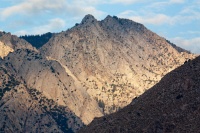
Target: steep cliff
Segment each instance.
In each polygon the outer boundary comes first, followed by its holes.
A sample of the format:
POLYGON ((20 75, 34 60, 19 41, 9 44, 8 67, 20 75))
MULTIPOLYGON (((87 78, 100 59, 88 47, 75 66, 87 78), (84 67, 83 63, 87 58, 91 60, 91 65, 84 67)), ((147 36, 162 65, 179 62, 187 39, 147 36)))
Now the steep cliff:
POLYGON ((8 55, 2 63, 5 64, 6 68, 10 70, 13 74, 17 75, 22 78, 29 88, 34 88, 38 91, 42 93, 43 95, 49 99, 51 99, 59 105, 67 107, 74 113, 86 124, 90 123, 94 117, 103 115, 96 101, 90 97, 88 93, 82 89, 81 85, 71 77, 64 67, 60 65, 57 61, 48 60, 39 53, 28 49, 19 49, 14 52, 8 55))
POLYGON ((187 60, 194 57, 193 55, 185 52, 179 52, 174 48, 163 38, 152 32, 142 25, 127 19, 122 19, 115 17, 107 16, 103 21, 98 21, 91 15, 87 15, 83 18, 82 22, 69 30, 60 33, 51 38, 49 42, 40 49, 41 53, 58 61, 64 66, 66 66, 75 79, 79 81, 84 89, 97 101, 107 115, 108 114, 114 112, 120 108, 125 106, 130 103, 133 98, 140 95, 146 90, 156 84, 164 75, 182 64, 187 60))

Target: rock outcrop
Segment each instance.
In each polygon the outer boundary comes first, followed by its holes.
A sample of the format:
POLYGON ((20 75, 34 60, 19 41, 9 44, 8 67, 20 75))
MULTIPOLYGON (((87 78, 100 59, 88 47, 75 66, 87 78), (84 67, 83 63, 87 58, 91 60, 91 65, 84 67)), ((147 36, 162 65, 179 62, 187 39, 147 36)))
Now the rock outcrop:
POLYGON ((82 127, 81 121, 78 117, 67 108, 63 106, 60 106, 51 99, 46 98, 42 93, 32 88, 28 88, 26 84, 18 77, 10 73, 4 67, 0 67, 0 119, 1 117, 0 124, 0 132, 38 132, 75 132, 80 128, 80 124, 82 127))
MULTIPOLYGON (((0 38, 4 43, 1 43, 4 51, 9 48, 12 50, 3 53, 4 58, 0 60, 0 66, 6 69, 11 75, 13 81, 21 81, 15 86, 9 85, 12 83, 10 80, 6 83, 3 78, 1 82, 0 82, 2 86, 0 88, 1 93, 1 97, 2 107, 4 104, 4 99, 9 100, 15 100, 16 103, 11 102, 7 103, 6 109, 8 107, 14 109, 17 105, 17 112, 22 113, 14 116, 10 111, 6 112, 4 111, 4 107, 0 108, 0 111, 3 111, 2 116, 11 117, 18 120, 12 123, 7 119, 0 121, 0 125, 4 125, 0 127, 1 131, 12 131, 16 130, 20 132, 47 132, 51 125, 46 126, 44 122, 39 125, 36 123, 43 121, 40 115, 44 115, 47 122, 54 123, 52 130, 50 128, 49 131, 56 132, 75 132, 85 125, 90 123, 95 117, 103 116, 102 110, 99 107, 97 103, 86 91, 82 90, 82 86, 74 78, 69 72, 67 68, 55 60, 47 58, 41 55, 39 51, 38 51, 25 41, 9 34, 3 33, 0 38), (31 116, 29 125, 27 124, 23 125, 25 120, 21 120, 22 115, 27 115, 28 118, 29 113, 27 109, 23 110, 20 106, 28 106, 33 104, 36 109, 36 113, 30 112, 31 116), (28 129, 31 123, 35 124, 32 130, 28 129), (17 96, 12 95, 7 98, 7 93, 13 93, 17 96), (23 96, 16 91, 18 90, 22 91, 23 96), (25 101, 17 101, 22 99, 21 98, 28 99, 25 101), (11 128, 10 125, 11 125, 17 128, 11 128), (49 121, 47 117, 51 117, 49 121), (16 106, 12 107, 14 103, 16 106)), ((4 77, 5 73, 0 74, 4 77)))
POLYGON ((134 97, 138 96, 158 82, 164 75, 182 64, 187 60, 193 58, 194 56, 185 52, 179 52, 170 45, 165 39, 150 31, 141 24, 132 21, 127 19, 122 19, 115 17, 107 16, 103 21, 98 21, 91 15, 86 15, 82 22, 74 27, 66 31, 56 35, 46 44, 40 49, 41 53, 58 61, 63 65, 67 67, 74 79, 81 83, 83 89, 87 91, 90 95, 90 96, 98 101, 99 105, 104 111, 105 115, 111 113, 129 104, 134 97))
POLYGON ((86 124, 90 123, 94 117, 103 115, 102 112, 98 106, 97 102, 89 96, 89 95, 86 91, 82 90, 82 86, 81 86, 67 73, 66 68, 63 67, 56 61, 51 60, 49 61, 38 52, 32 51, 28 49, 19 49, 14 52, 8 55, 5 59, 3 63, 11 72, 17 75, 23 79, 29 88, 34 88, 45 96, 49 99, 51 99, 59 105, 67 107, 80 118, 86 124))
POLYGON ((182 133, 187 132, 191 133, 195 133, 200 131, 199 123, 200 123, 200 67, 200 57, 198 57, 192 61, 188 61, 182 66, 171 72, 164 77, 161 81, 138 98, 133 100, 132 103, 118 112, 104 117, 95 119, 89 126, 80 131, 80 133, 86 133, 90 132, 95 133, 132 133, 161 133, 165 132, 182 133))
POLYGON ((21 39, 14 35, 9 34, 11 33, 1 32, 0 30, 0 58, 3 58, 9 54, 9 53, 14 51, 18 49, 25 49, 36 50, 37 52, 36 48, 35 48, 29 43, 22 39, 21 39))
POLYGON ((92 15, 86 15, 80 24, 76 24, 73 28, 55 35, 44 45, 38 50, 24 40, 12 35, 9 33, 0 32, 0 48, 2 48, 0 54, 0 77, 0 99, 0 119, 0 131, 6 131, 11 132, 15 131, 24 132, 75 132, 85 125, 87 125, 96 117, 100 117, 106 114, 113 113, 131 103, 132 99, 140 95, 158 82, 164 75, 182 64, 187 60, 194 58, 195 56, 186 52, 178 51, 169 44, 165 39, 150 31, 141 24, 126 19, 122 19, 115 17, 107 16, 104 20, 100 21, 96 20, 92 15))
POLYGON ((3 58, 9 54, 9 53, 14 51, 11 47, 7 46, 3 43, 0 41, 0 57, 3 58))
POLYGON ((25 49, 36 50, 36 48, 35 48, 29 43, 23 39, 21 39, 14 35, 11 35, 11 33, 1 32, 0 30, 0 42, 4 44, 5 46, 10 48, 14 50, 21 49, 25 49))

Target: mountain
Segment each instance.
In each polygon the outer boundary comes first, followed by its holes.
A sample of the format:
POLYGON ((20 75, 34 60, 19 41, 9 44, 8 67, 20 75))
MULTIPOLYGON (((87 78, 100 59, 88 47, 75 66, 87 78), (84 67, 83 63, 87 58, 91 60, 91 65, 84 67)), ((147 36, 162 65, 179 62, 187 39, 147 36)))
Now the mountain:
POLYGON ((115 17, 107 16, 104 20, 98 21, 91 15, 86 15, 83 19, 81 23, 66 31, 52 37, 44 46, 39 49, 41 53, 50 58, 59 61, 62 65, 67 67, 74 79, 81 83, 83 89, 87 90, 90 96, 98 101, 99 105, 103 110, 105 114, 112 113, 129 104, 133 98, 138 96, 158 82, 164 75, 182 64, 187 60, 194 57, 194 55, 178 51, 163 38, 152 32, 145 27, 143 25, 127 19, 122 19, 115 17))
POLYGON ((66 108, 57 104, 51 99, 46 98, 42 93, 37 90, 32 88, 28 88, 26 84, 17 77, 9 72, 6 68, 1 66, 0 69, 0 87, 2 91, 0 93, 0 118, 1 116, 0 125, 0 132, 61 132, 59 133, 66 132, 74 132, 78 126, 75 122, 81 121, 76 115, 71 112, 66 108), (71 123, 69 125, 68 122, 70 119, 71 123))
MULTIPOLYGON (((178 51, 169 43, 163 38, 152 32, 142 25, 127 19, 122 19, 115 17, 107 16, 104 20, 98 21, 91 15, 86 15, 80 24, 77 24, 69 30, 53 35, 43 46, 37 49, 25 40, 4 32, 0 32, 0 49, 1 47, 0 70, 1 74, 0 85, 1 94, 0 105, 1 118, 0 123, 0 131, 7 131, 11 132, 15 131, 24 132, 76 132, 81 128, 88 124, 96 117, 101 117, 107 114, 113 113, 130 104, 133 98, 137 97, 154 85, 166 74, 186 61, 195 57, 195 55, 184 52, 178 51)), ((38 44, 40 44, 42 39, 38 39, 38 44)))
POLYGON ((84 133, 90 132, 95 133, 109 133, 113 132, 118 133, 124 132, 122 133, 162 133, 166 132, 181 133, 187 132, 192 133, 196 133, 200 131, 199 123, 200 123, 200 67, 200 57, 198 57, 192 61, 188 61, 182 66, 171 72, 164 77, 161 81, 138 98, 133 100, 131 104, 117 112, 113 114, 100 118, 95 119, 90 125, 79 132, 84 133))
POLYGON ((13 50, 22 49, 27 49, 36 50, 31 44, 22 39, 21 39, 14 35, 11 35, 11 33, 1 32, 0 30, 0 57, 3 58, 9 54, 9 53, 15 51, 13 50))
POLYGON ((45 132, 49 131, 56 132, 75 132, 85 125, 92 121, 94 117, 102 116, 103 114, 96 101, 89 96, 87 92, 83 91, 78 83, 74 86, 74 81, 70 75, 66 71, 64 67, 60 65, 57 61, 52 61, 41 55, 42 54, 24 40, 12 35, 8 33, 4 33, 1 37, 4 46, 8 46, 9 48, 13 48, 7 56, 0 60, 0 67, 3 72, 0 74, 2 78, 0 82, 1 97, 0 102, 0 109, 1 115, 3 119, 0 122, 0 131, 4 132, 8 131, 15 132, 13 131, 26 132, 45 132), (40 125, 37 125, 39 121, 40 125), (28 100, 21 100, 26 99, 28 100))
MULTIPOLYGON (((80 118, 86 124, 92 121, 94 117, 103 115, 95 100, 90 97, 87 92, 82 90, 82 89, 66 71, 64 67, 60 65, 57 61, 53 61, 49 60, 42 56, 39 52, 33 51, 26 49, 19 49, 5 57, 5 60, 1 64, 5 66, 11 73, 16 75, 23 79, 23 80, 29 88, 33 88, 40 92, 46 97, 53 100, 57 104, 68 108, 80 118), (85 114, 88 113, 88 115, 85 114)), ((80 125, 82 124, 77 123, 80 125)))
POLYGON ((55 33, 50 33, 50 32, 40 35, 29 35, 21 36, 19 37, 25 40, 31 44, 38 49, 38 48, 42 47, 45 43, 47 43, 52 36, 56 34, 55 33))

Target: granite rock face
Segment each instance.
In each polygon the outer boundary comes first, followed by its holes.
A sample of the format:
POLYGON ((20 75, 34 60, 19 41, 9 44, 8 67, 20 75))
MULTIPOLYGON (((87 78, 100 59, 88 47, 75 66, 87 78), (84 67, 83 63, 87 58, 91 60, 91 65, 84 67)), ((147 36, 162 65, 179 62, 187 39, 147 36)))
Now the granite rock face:
POLYGON ((35 48, 30 44, 24 40, 17 37, 17 36, 9 34, 11 33, 1 32, 0 30, 0 58, 4 58, 6 56, 10 53, 18 49, 27 49, 36 50, 36 48, 35 48))
POLYGON ((95 119, 88 127, 82 129, 79 133, 85 133, 89 132, 98 133, 123 133, 163 133, 167 132, 180 133, 186 132, 195 133, 200 131, 199 123, 200 123, 200 67, 200 56, 195 59, 187 62, 182 66, 176 69, 165 76, 164 76, 160 82, 136 99, 133 100, 131 104, 115 113, 104 117, 95 119))
POLYGON ((49 60, 45 57, 44 57, 38 52, 32 51, 28 49, 19 49, 5 57, 4 63, 6 67, 13 73, 18 76, 22 78, 29 88, 33 88, 40 92, 49 99, 51 99, 59 105, 67 107, 80 118, 86 124, 92 121, 94 117, 101 116, 103 115, 102 112, 97 103, 94 99, 92 99, 86 91, 82 90, 82 88, 67 72, 64 67, 61 66, 58 62, 53 60, 49 60))
POLYGON ((1 32, 0 30, 0 41, 5 45, 13 49, 13 50, 22 49, 27 49, 36 50, 36 48, 35 48, 29 43, 23 39, 21 39, 14 35, 11 35, 11 33, 1 32))
POLYGON ((73 113, 69 109, 64 107, 57 104, 51 99, 46 98, 44 95, 35 89, 31 88, 28 88, 26 84, 18 77, 12 74, 4 67, 0 67, 0 86, 1 90, 0 95, 0 132, 36 132, 61 132, 59 133, 66 132, 74 132, 79 129, 78 124, 81 120, 73 113), (68 122, 71 121, 71 123, 68 122))
POLYGON ((164 75, 182 64, 189 59, 194 58, 194 55, 183 52, 179 52, 163 38, 152 32, 141 24, 126 19, 122 19, 115 17, 107 16, 103 21, 98 21, 91 15, 86 15, 83 19, 81 23, 66 31, 56 35, 46 44, 40 49, 41 53, 61 63, 62 65, 67 67, 74 79, 81 83, 83 89, 87 90, 90 96, 98 101, 99 105, 103 110, 105 114, 112 113, 129 104, 133 98, 138 96, 157 83, 164 75))
POLYGON ((186 61, 195 57, 195 55, 178 50, 163 38, 152 32, 141 24, 125 19, 108 16, 100 22, 91 15, 86 15, 81 22, 69 30, 56 34, 44 45, 38 50, 24 40, 5 32, 0 32, 0 89, 0 121, 0 131, 13 132, 13 131, 26 132, 75 132, 91 122, 94 118, 115 112, 131 103, 132 99, 142 94, 158 82, 166 74, 186 61))
POLYGON ((0 86, 2 108, 0 108, 1 113, 3 119, 5 120, 0 121, 2 127, 0 127, 1 131, 7 131, 32 132, 75 132, 85 125, 90 123, 95 117, 103 116, 102 110, 99 107, 97 103, 86 91, 82 90, 82 86, 76 81, 73 78, 67 70, 67 67, 61 65, 58 61, 54 60, 50 60, 44 56, 37 50, 24 40, 12 35, 8 33, 1 33, 0 36, 1 42, 0 46, 1 50, 2 59, 0 59, 0 67, 4 68, 5 72, 1 73, 2 79, 0 82, 1 88, 0 86), (5 73, 11 75, 12 80, 17 82, 19 84, 12 85, 11 79, 6 82, 7 77, 5 73), (5 111, 5 108, 17 109, 18 114, 14 115, 9 111, 5 111), (26 114, 26 119, 29 119, 29 124, 25 124, 24 119, 20 118, 25 116, 26 114), (37 110, 28 111, 29 106, 34 106, 33 108, 37 110), (14 102, 8 102, 6 106, 4 107, 5 100, 10 101, 16 101, 14 102), (18 120, 11 123, 11 120, 6 117, 18 120), (28 107, 23 109, 21 106, 26 106, 28 107), (31 128, 31 123, 36 125, 32 126, 32 131, 31 128), (19 101, 22 99, 28 99, 24 101, 19 101), (42 116, 45 116, 44 121, 42 116))
POLYGON ((3 43, 0 41, 0 57, 3 58, 9 54, 9 53, 14 51, 11 47, 7 46, 3 43))

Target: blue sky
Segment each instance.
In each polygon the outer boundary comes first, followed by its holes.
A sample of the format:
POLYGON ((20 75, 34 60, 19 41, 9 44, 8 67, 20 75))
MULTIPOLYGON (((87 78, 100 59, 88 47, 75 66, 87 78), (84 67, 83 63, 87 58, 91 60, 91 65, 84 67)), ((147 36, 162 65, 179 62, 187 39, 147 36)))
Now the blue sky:
POLYGON ((113 15, 117 16, 121 18, 127 18, 132 20, 144 24, 148 28, 159 35, 164 37, 177 45, 182 47, 195 53, 200 53, 200 0, 72 0, 6 0, 1 0, 0 9, 0 30, 3 31, 10 32, 15 35, 36 34, 40 34, 48 32, 57 32, 64 31, 71 27, 75 25, 75 23, 80 23, 83 17, 87 14, 91 14, 99 20, 103 19, 108 15, 114 16, 113 15))

